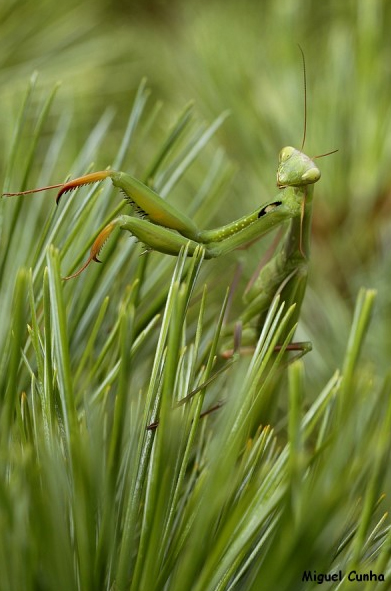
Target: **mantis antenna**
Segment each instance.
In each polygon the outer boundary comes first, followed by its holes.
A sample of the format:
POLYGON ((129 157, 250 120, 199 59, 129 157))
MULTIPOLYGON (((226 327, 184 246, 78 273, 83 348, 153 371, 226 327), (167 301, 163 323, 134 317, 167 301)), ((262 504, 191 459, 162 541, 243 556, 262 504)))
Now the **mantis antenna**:
MULTIPOLYGON (((304 101, 304 114, 303 133, 303 137, 300 152, 303 152, 304 147, 306 138, 307 122, 307 91, 306 68, 305 57, 304 52, 300 44, 298 44, 302 59, 303 75, 304 101)), ((305 196, 302 203, 300 221, 301 219, 300 230, 299 249, 303 256, 305 256, 302 246, 303 221, 304 217, 306 198, 305 200, 305 196)))
MULTIPOLYGON (((307 86, 306 65, 304 52, 300 44, 298 44, 302 59, 303 77, 304 101, 304 112, 303 133, 303 137, 300 151, 303 152, 304 147, 306 138, 307 126, 307 86)), ((299 249, 303 256, 305 256, 303 251, 302 244, 302 232, 303 222, 305 211, 305 207, 306 199, 305 196, 302 203, 301 212, 301 223, 300 236, 299 249)), ((338 149, 311 158, 313 161, 315 158, 319 158, 330 155, 338 151, 338 149)))
POLYGON ((302 48, 300 44, 298 44, 299 49, 301 53, 302 60, 303 74, 304 99, 304 116, 303 137, 300 151, 302 152, 304 147, 306 138, 307 122, 307 90, 306 69, 305 56, 302 48))
MULTIPOLYGON (((306 138, 307 126, 307 88, 306 65, 304 51, 299 43, 298 47, 300 51, 302 59, 303 75, 304 100, 304 116, 303 133, 303 137, 300 151, 302 152, 304 148, 306 138)), ((311 157, 312 160, 323 157, 328 156, 337 152, 338 152, 338 148, 329 152, 319 155, 311 157)))

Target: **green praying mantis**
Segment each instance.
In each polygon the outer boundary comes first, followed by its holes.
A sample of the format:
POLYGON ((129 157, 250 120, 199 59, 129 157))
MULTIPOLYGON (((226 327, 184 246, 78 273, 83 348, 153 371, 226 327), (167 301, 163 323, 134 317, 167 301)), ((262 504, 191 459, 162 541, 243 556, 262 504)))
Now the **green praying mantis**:
POLYGON ((287 306, 296 305, 286 330, 291 330, 297 322, 306 287, 310 246, 313 186, 320 178, 321 174, 313 159, 303 153, 306 131, 306 91, 305 64, 303 55, 304 87, 304 130, 301 150, 288 146, 280 151, 277 173, 277 186, 279 191, 276 197, 251 213, 223 226, 210 230, 200 230, 190 217, 179 211, 149 187, 129 174, 108 169, 88 174, 64 183, 21 192, 3 194, 8 196, 24 195, 55 188, 59 189, 56 200, 57 205, 65 194, 87 184, 97 183, 109 178, 114 186, 120 188, 134 211, 135 216, 121 215, 113 220, 99 233, 92 246, 88 259, 80 269, 64 279, 75 278, 83 272, 93 260, 99 262, 98 257, 103 245, 116 227, 127 230, 149 249, 175 256, 186 246, 188 256, 192 256, 201 244, 206 258, 215 258, 249 245, 282 224, 289 224, 282 247, 263 268, 246 296, 247 306, 241 317, 241 322, 245 324, 266 312, 277 293, 287 306))

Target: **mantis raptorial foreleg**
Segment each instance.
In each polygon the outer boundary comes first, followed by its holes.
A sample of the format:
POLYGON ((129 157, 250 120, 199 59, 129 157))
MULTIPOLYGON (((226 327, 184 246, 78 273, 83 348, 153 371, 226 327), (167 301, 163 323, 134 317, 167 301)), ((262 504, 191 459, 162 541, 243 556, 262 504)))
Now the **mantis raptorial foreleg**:
POLYGON ((128 174, 109 170, 91 173, 63 184, 17 193, 5 193, 5 195, 22 195, 53 188, 60 188, 56 200, 57 204, 64 194, 86 184, 94 183, 110 178, 114 186, 119 187, 134 210, 136 216, 121 215, 106 226, 97 237, 92 246, 89 258, 83 267, 68 278, 74 277, 81 273, 91 261, 96 260, 104 243, 116 227, 127 230, 150 249, 172 255, 178 255, 183 246, 188 245, 189 257, 193 254, 197 246, 203 244, 206 258, 218 257, 260 238, 277 226, 287 221, 295 219, 300 220, 303 213, 304 187, 317 181, 320 177, 319 170, 312 160, 297 150, 289 147, 282 150, 280 154, 280 162, 277 175, 277 182, 280 192, 276 198, 249 214, 224 226, 211 230, 200 230, 190 218, 176 209, 146 185, 128 174))

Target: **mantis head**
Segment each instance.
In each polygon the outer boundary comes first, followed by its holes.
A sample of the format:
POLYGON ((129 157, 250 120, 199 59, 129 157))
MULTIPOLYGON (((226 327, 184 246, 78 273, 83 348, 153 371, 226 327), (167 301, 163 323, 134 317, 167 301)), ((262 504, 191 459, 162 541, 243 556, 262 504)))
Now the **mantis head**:
POLYGON ((307 156, 302 152, 290 146, 282 149, 279 155, 279 165, 277 171, 277 186, 281 188, 289 186, 301 186, 315 183, 321 178, 321 172, 312 159, 307 156))

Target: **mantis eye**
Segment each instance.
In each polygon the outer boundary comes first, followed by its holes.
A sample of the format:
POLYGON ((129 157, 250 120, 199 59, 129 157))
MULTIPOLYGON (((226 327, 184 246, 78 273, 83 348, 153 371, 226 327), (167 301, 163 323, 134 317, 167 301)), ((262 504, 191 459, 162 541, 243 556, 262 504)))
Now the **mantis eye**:
POLYGON ((289 147, 285 147, 280 151, 279 156, 279 161, 280 163, 284 162, 290 158, 295 151, 295 148, 288 146, 289 147))
POLYGON ((309 183, 313 183, 319 180, 321 175, 320 170, 316 167, 315 167, 306 171, 302 176, 302 181, 308 182, 309 183))

